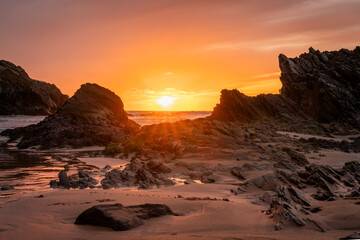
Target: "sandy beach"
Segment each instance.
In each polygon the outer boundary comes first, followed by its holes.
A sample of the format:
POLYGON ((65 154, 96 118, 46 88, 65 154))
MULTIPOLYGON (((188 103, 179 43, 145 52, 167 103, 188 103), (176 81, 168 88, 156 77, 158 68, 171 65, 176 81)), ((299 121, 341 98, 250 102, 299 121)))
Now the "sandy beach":
MULTIPOLYGON (((338 239, 359 229, 360 215, 356 213, 360 211, 359 200, 339 200, 326 205, 316 218, 329 230, 323 234, 313 226, 299 228, 292 226, 280 231, 275 231, 271 220, 262 213, 266 208, 260 204, 254 204, 253 196, 233 196, 229 191, 232 185, 204 184, 185 185, 146 190, 128 189, 96 190, 92 189, 80 190, 55 190, 38 193, 44 195, 44 199, 30 196, 2 207, 0 211, 1 216, 0 223, 0 239, 97 239, 101 238, 112 239, 244 239, 254 240, 269 239, 294 239, 298 240, 314 238, 319 239, 338 239), (147 203, 165 203, 181 216, 168 216, 148 220, 145 225, 125 232, 114 231, 105 227, 83 226, 75 225, 74 221, 81 212, 93 205, 104 203, 118 203, 125 205, 133 205, 147 203), (216 198, 219 200, 186 200, 187 197, 216 198), (221 199, 226 198, 230 200, 225 202, 221 199)), ((322 202, 318 201, 313 205, 322 206, 322 202)))

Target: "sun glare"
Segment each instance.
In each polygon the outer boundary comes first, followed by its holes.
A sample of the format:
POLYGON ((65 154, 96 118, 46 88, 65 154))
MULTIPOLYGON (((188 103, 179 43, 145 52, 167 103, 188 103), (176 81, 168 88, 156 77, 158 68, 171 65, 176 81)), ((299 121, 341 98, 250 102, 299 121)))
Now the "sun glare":
POLYGON ((158 104, 164 107, 168 107, 169 105, 173 104, 176 98, 167 96, 162 96, 162 97, 156 100, 157 104, 158 104))

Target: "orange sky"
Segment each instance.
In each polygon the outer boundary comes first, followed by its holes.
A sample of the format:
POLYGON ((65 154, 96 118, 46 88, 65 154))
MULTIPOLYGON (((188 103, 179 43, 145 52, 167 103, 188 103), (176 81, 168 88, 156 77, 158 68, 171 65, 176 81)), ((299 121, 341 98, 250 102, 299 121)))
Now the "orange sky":
POLYGON ((317 49, 324 50, 351 49, 360 44, 360 0, 313 0, 309 1, 275 0, 254 0, 250 1, 240 0, 162 0, 158 1, 144 0, 117 1, 113 0, 100 1, 82 0, 39 0, 25 1, 2 0, 0 4, 0 57, 23 67, 32 78, 56 84, 65 93, 71 95, 85 82, 95 82, 116 92, 122 99, 127 110, 211 110, 219 100, 220 90, 224 88, 237 88, 246 94, 253 95, 260 93, 278 93, 280 86, 277 54, 283 53, 291 57, 297 56, 312 46, 317 49), (155 102, 162 96, 174 97, 175 103, 165 109, 155 102))

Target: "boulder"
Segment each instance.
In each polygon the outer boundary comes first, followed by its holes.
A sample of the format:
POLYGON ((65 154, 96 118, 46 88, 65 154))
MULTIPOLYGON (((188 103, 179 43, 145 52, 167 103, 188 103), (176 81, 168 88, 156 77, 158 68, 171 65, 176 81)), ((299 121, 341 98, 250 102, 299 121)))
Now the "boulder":
POLYGON ((126 207, 119 203, 115 203, 117 204, 101 205, 94 206, 86 210, 77 217, 75 224, 82 225, 88 225, 101 226, 111 228, 116 231, 123 231, 138 227, 144 224, 144 220, 157 217, 168 215, 177 215, 167 206, 163 204, 147 204, 131 206, 126 207))
POLYGON ((0 60, 0 115, 10 115, 14 114, 31 115, 48 115, 56 112, 58 108, 62 106, 68 98, 68 96, 61 93, 61 92, 55 85, 44 82, 31 79, 23 68, 5 60, 0 60))
POLYGON ((47 117, 38 124, 4 131, 2 134, 10 136, 10 142, 20 138, 22 139, 17 146, 20 148, 28 148, 32 146, 40 146, 40 149, 47 149, 65 147, 79 147, 97 145, 104 146, 111 142, 121 142, 139 130, 139 125, 133 121, 128 119, 126 112, 124 110, 124 106, 120 98, 113 92, 96 84, 86 83, 55 113, 47 117))
POLYGON ((70 188, 71 186, 70 181, 67 175, 66 171, 62 170, 64 171, 61 171, 58 175, 59 181, 59 185, 64 187, 65 188, 70 188))

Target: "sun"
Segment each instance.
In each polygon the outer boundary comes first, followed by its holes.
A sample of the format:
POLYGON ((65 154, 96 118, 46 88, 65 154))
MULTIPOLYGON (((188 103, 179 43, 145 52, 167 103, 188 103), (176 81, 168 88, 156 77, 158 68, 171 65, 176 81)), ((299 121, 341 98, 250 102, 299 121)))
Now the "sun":
POLYGON ((164 107, 168 107, 169 105, 173 104, 176 98, 167 96, 162 96, 162 97, 156 100, 157 104, 158 104, 164 107))

